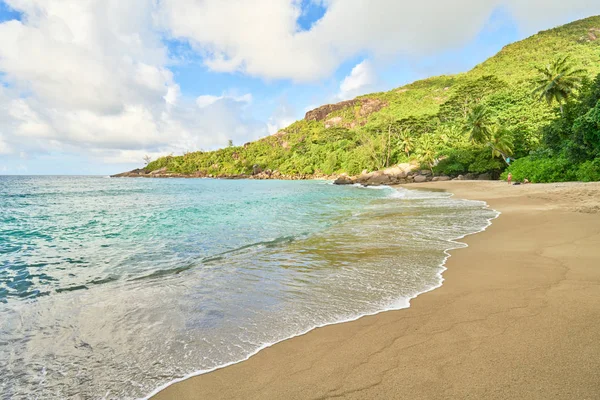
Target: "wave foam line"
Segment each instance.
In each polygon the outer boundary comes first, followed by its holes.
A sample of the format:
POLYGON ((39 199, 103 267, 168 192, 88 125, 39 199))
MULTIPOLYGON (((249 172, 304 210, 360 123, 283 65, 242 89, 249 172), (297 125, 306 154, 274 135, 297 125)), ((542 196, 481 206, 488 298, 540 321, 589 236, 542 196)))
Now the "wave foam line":
MULTIPOLYGON (((430 292, 442 286, 444 281, 443 274, 447 269, 446 264, 447 260, 451 257, 450 251, 455 249, 468 247, 468 244, 458 241, 468 236, 483 232, 492 225, 492 221, 500 216, 501 212, 497 210, 492 210, 496 212, 495 217, 488 218, 487 225, 477 231, 454 238, 448 240, 448 244, 457 245, 444 250, 445 258, 439 266, 439 271, 435 274, 439 282, 430 286, 410 297, 397 299, 394 304, 389 307, 370 313, 361 314, 350 318, 314 326, 306 330, 301 332, 271 343, 266 343, 262 345, 242 359, 226 363, 216 367, 208 369, 196 371, 182 377, 170 381, 165 384, 160 386, 148 395, 139 400, 147 400, 161 391, 172 385, 186 380, 191 378, 213 372, 220 369, 246 361, 261 351, 274 345, 296 337, 302 336, 318 328, 355 321, 364 317, 377 315, 381 313, 409 308, 410 306, 410 301, 425 293, 430 292)), ((468 201, 482 204, 484 207, 489 209, 489 205, 484 201, 468 200, 468 201)), ((451 194, 447 197, 453 197, 455 194, 451 194)), ((388 186, 386 188, 394 189, 388 186)), ((412 190, 404 189, 410 192, 412 190)))

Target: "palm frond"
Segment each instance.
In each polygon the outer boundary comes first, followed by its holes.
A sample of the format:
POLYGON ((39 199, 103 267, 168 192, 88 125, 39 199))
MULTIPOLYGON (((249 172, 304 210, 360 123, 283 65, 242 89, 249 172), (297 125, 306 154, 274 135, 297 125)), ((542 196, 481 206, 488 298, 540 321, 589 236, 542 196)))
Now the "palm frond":
POLYGON ((540 67, 534 67, 541 75, 533 81, 535 87, 532 94, 538 97, 539 102, 544 98, 550 106, 555 101, 559 103, 562 113, 562 104, 567 101, 572 93, 576 91, 579 87, 583 78, 587 72, 582 69, 575 69, 569 56, 563 56, 556 59, 544 68, 540 67))

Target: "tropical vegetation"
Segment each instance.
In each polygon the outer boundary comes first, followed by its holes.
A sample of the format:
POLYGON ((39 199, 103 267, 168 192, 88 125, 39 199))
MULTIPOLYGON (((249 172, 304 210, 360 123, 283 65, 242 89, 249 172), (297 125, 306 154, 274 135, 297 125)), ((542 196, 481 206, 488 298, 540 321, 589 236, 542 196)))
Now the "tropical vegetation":
POLYGON ((600 181, 600 74, 593 80, 584 79, 579 91, 573 98, 565 102, 563 112, 560 117, 552 121, 542 129, 542 143, 527 156, 516 160, 505 173, 511 172, 516 180, 522 180, 527 179, 532 182, 583 181, 600 181))
POLYGON ((596 76, 600 71, 600 17, 593 17, 534 35, 526 40, 506 46, 496 55, 466 73, 428 78, 387 92, 369 94, 333 107, 322 108, 275 134, 241 146, 231 143, 225 148, 215 151, 197 151, 178 156, 168 156, 148 163, 146 170, 166 169, 176 173, 221 176, 254 173, 256 165, 263 170, 278 170, 281 174, 306 177, 347 173, 354 176, 364 170, 372 171, 403 162, 416 162, 435 173, 454 176, 467 173, 488 173, 497 178, 509 168, 516 180, 527 178, 532 181, 573 180, 595 180, 598 175, 600 148, 600 81, 596 76))
POLYGON ((568 56, 563 56, 556 59, 544 68, 536 67, 541 76, 535 80, 536 87, 534 93, 539 95, 541 99, 545 99, 550 106, 555 101, 558 103, 562 114, 564 112, 563 107, 563 103, 569 100, 573 93, 579 86, 586 73, 585 69, 576 69, 572 63, 568 56))

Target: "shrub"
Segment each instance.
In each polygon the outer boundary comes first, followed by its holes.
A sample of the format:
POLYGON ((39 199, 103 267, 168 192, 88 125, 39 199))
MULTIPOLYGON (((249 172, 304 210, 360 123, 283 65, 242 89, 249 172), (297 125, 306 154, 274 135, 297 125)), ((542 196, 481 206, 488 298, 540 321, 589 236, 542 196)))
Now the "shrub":
POLYGON ((303 174, 307 174, 310 175, 314 173, 314 170, 312 166, 306 166, 302 171, 303 174))
POLYGON ((512 173, 513 180, 520 181, 527 179, 531 182, 537 183, 558 182, 562 182, 575 180, 577 175, 577 166, 572 164, 570 161, 563 157, 541 158, 535 158, 533 155, 516 160, 502 175, 502 179, 506 179, 508 172, 512 173))
POLYGON ((449 151, 446 157, 442 159, 434 169, 436 173, 452 176, 468 172, 468 167, 474 160, 474 155, 472 151, 465 149, 455 149, 449 151))
POLYGON ((587 182, 596 181, 600 181, 600 158, 591 161, 587 161, 579 165, 579 168, 577 169, 576 176, 577 180, 587 182))
POLYGON ((506 166, 504 162, 497 158, 490 158, 490 151, 487 149, 483 149, 474 154, 474 161, 469 165, 468 170, 469 172, 478 173, 482 173, 489 172, 496 176, 500 174, 506 166))

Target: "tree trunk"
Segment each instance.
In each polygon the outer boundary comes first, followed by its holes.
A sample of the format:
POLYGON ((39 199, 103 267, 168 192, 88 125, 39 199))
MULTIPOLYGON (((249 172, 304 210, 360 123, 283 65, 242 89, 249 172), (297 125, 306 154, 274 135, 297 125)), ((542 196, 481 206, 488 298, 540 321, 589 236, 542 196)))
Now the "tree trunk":
POLYGON ((389 161, 391 149, 391 123, 388 127, 388 136, 387 153, 386 164, 386 168, 389 167, 389 161))
POLYGON ((563 105, 560 101, 559 104, 561 115, 564 115, 564 112, 563 105))
POLYGON ((510 164, 507 160, 507 155, 497 149, 495 150, 498 151, 502 156, 504 162, 509 166, 510 166, 510 164))

